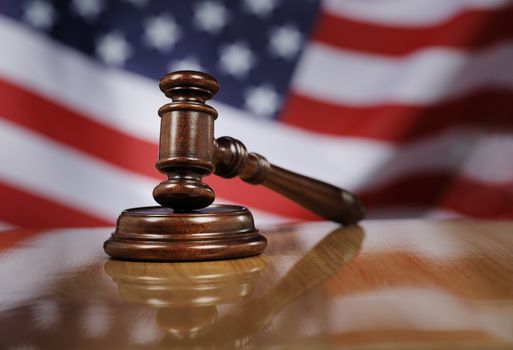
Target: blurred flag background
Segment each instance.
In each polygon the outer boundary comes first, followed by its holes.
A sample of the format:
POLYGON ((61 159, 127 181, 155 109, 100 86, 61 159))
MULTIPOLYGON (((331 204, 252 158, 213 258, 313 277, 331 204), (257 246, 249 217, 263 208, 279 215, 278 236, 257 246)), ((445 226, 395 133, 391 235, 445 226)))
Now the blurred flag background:
MULTIPOLYGON (((504 0, 337 0, 318 1, 273 0, 211 1, 91 0, 2 0, 0 7, 0 227, 110 226, 123 208, 153 204, 152 188, 164 178, 153 168, 157 157, 159 121, 156 110, 167 101, 158 88, 158 79, 171 70, 194 69, 210 73, 220 81, 221 91, 212 103, 220 114, 216 124, 216 137, 228 135, 242 140, 250 151, 257 151, 279 166, 341 186, 359 194, 369 209, 369 217, 438 217, 513 218, 513 1, 504 0)), ((259 223, 316 219, 311 214, 266 189, 211 176, 206 179, 216 191, 218 202, 244 204, 252 209, 259 223)))

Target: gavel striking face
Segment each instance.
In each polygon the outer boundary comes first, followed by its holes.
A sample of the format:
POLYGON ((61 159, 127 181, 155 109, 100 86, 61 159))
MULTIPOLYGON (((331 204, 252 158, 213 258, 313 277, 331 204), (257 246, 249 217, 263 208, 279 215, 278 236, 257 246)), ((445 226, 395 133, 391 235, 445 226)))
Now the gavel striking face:
POLYGON ((230 137, 214 138, 214 123, 218 115, 216 110, 205 103, 219 91, 219 84, 214 78, 204 73, 192 71, 179 71, 168 74, 160 80, 160 89, 173 101, 160 108, 161 126, 158 160, 156 166, 159 171, 167 175, 167 180, 160 183, 153 191, 154 199, 163 207, 135 208, 124 211, 118 219, 116 231, 104 246, 107 253, 113 257, 126 259, 170 261, 181 260, 205 260, 246 256, 258 254, 265 248, 265 240, 254 227, 252 216, 246 208, 235 206, 212 205, 216 193, 201 179, 213 173, 224 178, 238 177, 251 184, 261 184, 285 196, 324 218, 343 224, 354 224, 364 217, 366 210, 356 196, 345 190, 283 169, 269 163, 267 159, 256 153, 248 153, 245 146, 239 141, 230 137))

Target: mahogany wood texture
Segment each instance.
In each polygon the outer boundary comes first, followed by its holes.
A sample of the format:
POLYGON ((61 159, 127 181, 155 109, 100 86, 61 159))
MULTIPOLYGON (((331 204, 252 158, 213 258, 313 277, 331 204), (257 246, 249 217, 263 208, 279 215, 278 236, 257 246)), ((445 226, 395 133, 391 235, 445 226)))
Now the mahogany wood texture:
POLYGON ((216 166, 215 174, 227 178, 238 176, 243 180, 251 184, 261 184, 287 197, 313 212, 326 219, 343 224, 353 224, 361 220, 365 215, 365 210, 361 202, 355 195, 348 191, 326 183, 283 169, 268 162, 266 158, 256 153, 248 153, 245 146, 238 140, 228 137, 221 137, 216 140, 215 162, 216 166))
POLYGON ((217 117, 217 111, 206 104, 206 100, 211 98, 219 89, 219 85, 215 79, 203 73, 188 71, 182 71, 166 75, 160 82, 160 87, 166 96, 172 99, 172 102, 162 106, 159 110, 161 121, 159 151, 159 159, 156 164, 157 169, 167 175, 168 179, 157 186, 153 194, 156 201, 163 206, 181 210, 187 210, 204 208, 211 204, 215 198, 214 192, 206 183, 202 182, 202 177, 211 173, 214 169, 214 121, 217 117))
POLYGON ((220 349, 244 348, 333 349, 513 349, 513 222, 447 221, 406 220, 402 221, 363 221, 360 226, 339 227, 326 222, 263 228, 269 244, 265 254, 247 258, 206 262, 154 263, 110 260, 98 249, 112 228, 0 232, 0 349, 25 348, 48 349, 220 349))
POLYGON ((354 224, 364 217, 365 210, 358 198, 348 191, 280 168, 271 164, 261 155, 249 153, 241 142, 230 137, 214 138, 214 122, 217 117, 217 111, 205 102, 214 96, 219 89, 219 83, 208 74, 192 71, 178 71, 167 75, 160 80, 160 90, 173 101, 158 109, 161 119, 159 157, 155 167, 168 178, 156 186, 153 192, 154 199, 163 207, 135 208, 124 211, 118 218, 116 230, 104 245, 105 252, 115 258, 133 260, 158 261, 183 261, 224 259, 250 256, 261 253, 265 247, 265 238, 255 229, 251 213, 244 207, 218 205, 209 207, 216 197, 214 192, 202 178, 213 173, 228 178, 238 176, 250 184, 262 184, 282 194, 327 219, 344 224, 354 224))
POLYGON ((159 153, 159 159, 156 165, 159 170, 167 175, 168 179, 157 186, 154 191, 154 198, 161 205, 179 210, 188 210, 204 208, 213 202, 215 198, 214 192, 206 183, 202 182, 202 177, 211 174, 215 169, 215 174, 225 177, 239 176, 245 181, 252 184, 262 184, 284 195, 324 218, 344 224, 356 223, 364 217, 365 211, 358 198, 349 192, 336 187, 280 168, 271 164, 263 157, 254 153, 248 153, 244 145, 239 141, 229 137, 214 140, 214 123, 218 113, 204 102, 209 99, 219 90, 219 84, 214 78, 204 73, 191 71, 180 71, 167 74, 160 82, 160 89, 173 101, 161 107, 159 111, 161 118, 161 129, 159 153))
POLYGON ((251 213, 245 207, 226 205, 212 205, 206 208, 196 210, 192 212, 177 212, 171 208, 161 207, 152 207, 128 209, 123 212, 118 219, 116 230, 104 244, 104 249, 106 253, 115 258, 132 260, 157 261, 177 261, 208 260, 245 257, 259 254, 265 249, 266 240, 255 227, 251 213))

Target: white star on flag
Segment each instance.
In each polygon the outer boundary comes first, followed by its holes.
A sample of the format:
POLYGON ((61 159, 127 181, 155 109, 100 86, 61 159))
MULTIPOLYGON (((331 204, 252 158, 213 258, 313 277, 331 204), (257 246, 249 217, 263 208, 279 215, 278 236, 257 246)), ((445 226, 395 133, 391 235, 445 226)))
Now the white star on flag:
POLYGON ((286 25, 281 27, 275 28, 271 31, 269 41, 269 46, 272 53, 279 57, 286 59, 292 59, 298 53, 302 43, 302 36, 299 30, 293 26, 289 25, 286 25))
POLYGON ((111 65, 122 66, 131 54, 132 49, 123 36, 117 33, 109 33, 99 39, 97 46, 97 53, 100 58, 107 64, 111 65))
POLYGON ((82 17, 88 20, 92 20, 96 19, 103 10, 104 4, 102 0, 73 0, 71 4, 73 11, 82 17))
POLYGON ((151 47, 163 51, 169 51, 181 37, 181 30, 173 19, 168 15, 163 14, 152 18, 146 21, 144 25, 144 41, 151 47))
POLYGON ((195 8, 194 19, 193 19, 196 26, 200 29, 206 31, 211 34, 217 34, 226 24, 228 20, 229 14, 227 10, 224 6, 219 3, 210 1, 205 2, 201 3, 195 8))
POLYGON ((32 1, 25 7, 24 16, 25 21, 32 25, 33 27, 46 30, 50 28, 54 24, 56 17, 56 13, 53 7, 49 3, 41 1, 32 1))
POLYGON ((251 13, 257 16, 262 17, 268 17, 273 11, 276 6, 276 0, 244 0, 244 7, 251 13))
POLYGON ((233 44, 227 45, 221 48, 219 65, 220 63, 220 69, 228 74, 232 75, 237 78, 242 78, 246 76, 251 68, 256 64, 256 57, 248 47, 245 43, 235 43, 233 44))
POLYGON ((245 107, 252 112, 259 116, 266 117, 270 116, 276 112, 279 106, 280 101, 280 97, 274 89, 267 85, 263 85, 256 87, 252 87, 247 90, 245 96, 245 107))

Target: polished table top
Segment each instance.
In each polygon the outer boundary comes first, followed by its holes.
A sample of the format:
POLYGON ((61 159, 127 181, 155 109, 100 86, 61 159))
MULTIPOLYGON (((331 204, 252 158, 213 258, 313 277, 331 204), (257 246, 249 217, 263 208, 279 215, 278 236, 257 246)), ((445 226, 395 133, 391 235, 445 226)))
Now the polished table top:
POLYGON ((342 228, 330 223, 313 223, 271 227, 262 230, 268 239, 268 248, 263 256, 225 261, 189 263, 146 263, 109 260, 102 250, 102 244, 113 229, 75 229, 11 231, 0 233, 0 349, 165 349, 169 348, 226 349, 248 346, 253 348, 450 349, 513 349, 513 222, 447 221, 366 221, 359 227, 342 228))

